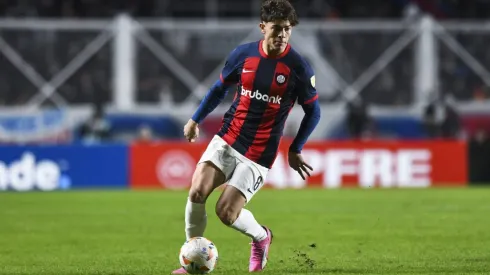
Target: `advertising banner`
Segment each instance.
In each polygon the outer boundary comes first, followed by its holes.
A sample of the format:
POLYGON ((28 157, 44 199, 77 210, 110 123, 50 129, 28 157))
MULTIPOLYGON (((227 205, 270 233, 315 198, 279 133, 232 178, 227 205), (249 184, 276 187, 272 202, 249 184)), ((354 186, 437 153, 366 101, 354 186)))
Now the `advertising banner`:
MULTIPOLYGON (((301 153, 305 159, 313 168, 312 176, 305 181, 293 170, 289 166, 287 160, 287 151, 289 142, 284 142, 275 162, 266 179, 266 186, 276 188, 293 188, 314 187, 333 188, 350 187, 373 188, 415 187, 424 188, 434 186, 463 186, 467 184, 467 162, 466 143, 457 141, 372 141, 360 142, 342 141, 340 142, 309 142, 301 153)), ((184 142, 170 143, 164 142, 152 145, 140 144, 131 146, 130 153, 130 183, 132 188, 164 188, 175 189, 188 188, 196 165, 207 144, 203 143, 192 144, 184 142)))
POLYGON ((54 145, 52 146, 0 146, 0 190, 28 191, 35 190, 49 191, 63 189, 86 188, 128 188, 128 147, 123 145, 54 145))
POLYGON ((205 151, 207 144, 203 143, 169 142, 161 142, 163 143, 145 144, 133 144, 130 148, 129 156, 130 162, 130 170, 129 179, 131 187, 138 188, 159 188, 180 189, 189 187, 194 170, 203 152, 205 151))

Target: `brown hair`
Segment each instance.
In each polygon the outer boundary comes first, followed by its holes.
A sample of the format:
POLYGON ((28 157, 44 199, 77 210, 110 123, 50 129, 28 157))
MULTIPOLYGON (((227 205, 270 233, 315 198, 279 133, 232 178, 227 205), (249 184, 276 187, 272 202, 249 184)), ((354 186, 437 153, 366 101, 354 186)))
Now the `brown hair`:
POLYGON ((295 10, 291 3, 287 0, 264 0, 261 9, 261 20, 264 22, 271 22, 277 20, 284 20, 284 21, 288 20, 293 27, 299 23, 297 15, 295 10))

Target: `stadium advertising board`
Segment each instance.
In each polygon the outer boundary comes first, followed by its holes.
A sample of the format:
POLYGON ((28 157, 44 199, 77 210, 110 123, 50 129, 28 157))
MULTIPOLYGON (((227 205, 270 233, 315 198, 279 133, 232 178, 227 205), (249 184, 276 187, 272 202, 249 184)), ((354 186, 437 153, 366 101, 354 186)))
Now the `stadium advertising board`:
MULTIPOLYGON (((276 188, 299 188, 316 186, 325 188, 358 187, 366 188, 377 187, 383 188, 404 187, 413 187, 424 188, 434 186, 465 186, 467 181, 466 143, 457 141, 415 141, 411 142, 389 141, 371 141, 367 142, 328 142, 308 143, 303 152, 304 159, 314 167, 311 179, 302 180, 296 172, 289 168, 287 161, 287 146, 288 142, 284 142, 273 167, 269 173, 266 182, 266 186, 276 188)), ((164 143, 149 145, 133 145, 130 150, 130 183, 133 188, 162 188, 177 189, 189 187, 194 169, 207 144, 203 143, 194 144, 184 143, 164 143)))
POLYGON ((70 145, 64 146, 57 145, 53 146, 0 146, 0 190, 27 191, 37 190, 46 191, 65 189, 88 188, 127 188, 128 184, 127 168, 128 160, 128 147, 116 145, 92 145, 88 146, 82 145, 70 145))

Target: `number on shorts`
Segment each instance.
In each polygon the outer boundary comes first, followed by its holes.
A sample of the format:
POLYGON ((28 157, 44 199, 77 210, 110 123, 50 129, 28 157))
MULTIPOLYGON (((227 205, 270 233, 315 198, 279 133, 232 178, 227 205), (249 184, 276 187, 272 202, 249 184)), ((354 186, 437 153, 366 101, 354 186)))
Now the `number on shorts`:
POLYGON ((253 187, 254 192, 260 187, 263 182, 263 180, 262 176, 259 176, 253 187))

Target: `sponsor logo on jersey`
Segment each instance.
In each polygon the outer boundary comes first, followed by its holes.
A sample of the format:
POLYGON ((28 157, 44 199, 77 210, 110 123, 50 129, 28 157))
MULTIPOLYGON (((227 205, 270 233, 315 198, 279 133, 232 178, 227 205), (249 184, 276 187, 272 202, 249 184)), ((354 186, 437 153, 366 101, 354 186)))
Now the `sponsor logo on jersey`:
POLYGON ((241 95, 243 96, 247 96, 252 99, 262 100, 263 101, 276 104, 281 104, 281 102, 282 98, 279 96, 270 96, 266 94, 262 94, 259 90, 253 91, 245 89, 242 86, 241 91, 241 95))

